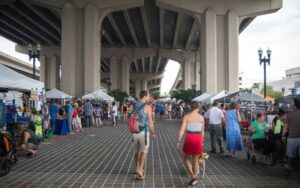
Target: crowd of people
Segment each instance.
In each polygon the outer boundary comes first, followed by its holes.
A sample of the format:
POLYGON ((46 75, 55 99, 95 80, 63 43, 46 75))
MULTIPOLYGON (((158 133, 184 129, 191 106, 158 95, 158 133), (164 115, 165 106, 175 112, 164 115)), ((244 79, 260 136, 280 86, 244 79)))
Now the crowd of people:
MULTIPOLYGON (((197 175, 199 171, 199 158, 202 153, 203 155, 204 137, 204 127, 209 128, 210 137, 211 153, 217 153, 217 148, 216 143, 218 143, 219 154, 223 154, 224 152, 223 140, 226 142, 226 149, 230 157, 235 157, 236 152, 239 152, 243 150, 243 142, 240 125, 241 117, 238 104, 233 102, 227 107, 215 101, 211 107, 206 112, 201 114, 199 104, 196 102, 192 102, 190 106, 190 112, 186 114, 183 118, 176 146, 177 149, 181 149, 181 141, 185 131, 186 134, 182 148, 184 155, 183 163, 184 163, 190 175, 191 179, 188 185, 193 185, 197 184, 197 175)), ((251 135, 250 139, 252 140, 254 147, 254 153, 258 155, 262 154, 261 163, 265 165, 274 165, 278 161, 285 163, 285 168, 290 171, 294 165, 295 159, 300 157, 300 128, 299 124, 300 120, 300 99, 294 98, 295 111, 287 113, 281 109, 279 109, 271 124, 266 123, 266 117, 264 114, 258 113, 248 129, 251 135)))
MULTIPOLYGON (((199 158, 204 152, 204 137, 205 129, 209 129, 211 154, 219 153, 231 157, 235 157, 237 152, 243 151, 244 141, 241 131, 241 117, 239 105, 234 102, 227 106, 216 101, 210 107, 204 106, 194 101, 189 104, 181 102, 165 102, 161 101, 153 102, 149 101, 149 94, 145 91, 141 91, 138 102, 128 102, 120 104, 86 100, 84 101, 67 101, 65 106, 60 105, 53 101, 48 104, 43 105, 41 112, 45 123, 49 123, 50 131, 55 127, 55 119, 67 119, 70 134, 74 134, 78 131, 83 131, 81 123, 82 118, 85 127, 89 128, 93 126, 100 127, 105 125, 117 126, 119 121, 131 121, 131 114, 139 114, 139 122, 142 126, 140 127, 139 131, 132 133, 134 147, 135 149, 136 179, 140 180, 144 179, 144 166, 151 140, 155 140, 155 120, 163 119, 166 122, 174 118, 183 119, 176 144, 176 149, 182 149, 184 154, 183 158, 183 162, 191 178, 189 185, 196 185, 198 182, 197 178, 199 171, 199 158)), ((296 108, 294 112, 287 113, 280 109, 270 125, 266 121, 266 115, 258 113, 248 129, 257 155, 261 155, 261 162, 265 165, 270 165, 274 164, 278 161, 286 162, 286 169, 291 170, 295 158, 299 157, 300 139, 300 99, 295 99, 294 102, 296 108)), ((26 146, 29 140, 35 140, 35 135, 26 129, 23 133, 23 140, 20 147, 36 156, 36 151, 26 146)))

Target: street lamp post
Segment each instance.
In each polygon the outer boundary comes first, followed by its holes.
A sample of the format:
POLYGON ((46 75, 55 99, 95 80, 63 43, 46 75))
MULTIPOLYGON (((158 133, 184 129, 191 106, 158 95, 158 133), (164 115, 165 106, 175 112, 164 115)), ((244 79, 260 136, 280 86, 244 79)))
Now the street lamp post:
POLYGON ((33 48, 31 44, 28 46, 29 62, 32 58, 33 60, 33 79, 35 79, 35 71, 36 73, 35 61, 36 59, 40 60, 40 55, 41 47, 38 43, 37 46, 36 45, 35 50, 33 50, 33 48))
POLYGON ((264 98, 266 98, 266 88, 267 90, 266 83, 266 64, 270 65, 271 50, 269 49, 267 50, 267 54, 268 58, 265 57, 265 56, 262 58, 263 51, 260 49, 258 51, 259 57, 260 66, 262 63, 264 67, 264 98))
POLYGON ((108 88, 108 93, 110 93, 110 87, 112 83, 111 79, 109 78, 108 77, 106 81, 108 88))
POLYGON ((191 85, 193 91, 196 91, 196 83, 195 83, 191 85))
POLYGON ((283 97, 285 93, 285 87, 282 87, 281 89, 282 91, 283 97))

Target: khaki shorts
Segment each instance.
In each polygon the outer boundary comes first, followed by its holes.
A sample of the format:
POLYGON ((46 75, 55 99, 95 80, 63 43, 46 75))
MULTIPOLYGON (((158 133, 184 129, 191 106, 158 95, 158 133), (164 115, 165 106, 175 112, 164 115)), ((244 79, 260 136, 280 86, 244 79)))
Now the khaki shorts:
POLYGON ((147 134, 147 145, 145 145, 145 131, 142 131, 138 133, 134 133, 133 136, 134 147, 136 152, 142 152, 147 153, 150 145, 150 141, 149 137, 150 135, 148 131, 147 134))

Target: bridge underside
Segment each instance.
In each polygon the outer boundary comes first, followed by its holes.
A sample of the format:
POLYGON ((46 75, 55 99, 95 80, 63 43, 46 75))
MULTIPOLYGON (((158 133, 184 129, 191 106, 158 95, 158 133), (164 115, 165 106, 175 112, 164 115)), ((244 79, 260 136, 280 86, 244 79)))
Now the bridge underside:
POLYGON ((26 45, 40 43, 42 47, 41 68, 41 80, 46 82, 47 88, 57 87, 74 96, 78 96, 102 87, 107 87, 107 79, 111 80, 111 89, 119 88, 132 95, 136 95, 141 89, 160 88, 163 73, 170 58, 181 63, 181 70, 174 85, 178 85, 186 89, 194 86, 202 91, 215 92, 225 89, 234 91, 238 89, 238 36, 256 16, 276 11, 282 6, 282 0, 263 0, 259 2, 247 2, 243 0, 224 1, 224 5, 217 1, 178 1, 178 4, 169 0, 153 0, 79 1, 69 1, 65 4, 63 0, 48 1, 44 0, 34 0, 30 1, 20 0, 12 1, 8 0, 0 5, 0 35, 18 44, 16 50, 26 54, 26 45))

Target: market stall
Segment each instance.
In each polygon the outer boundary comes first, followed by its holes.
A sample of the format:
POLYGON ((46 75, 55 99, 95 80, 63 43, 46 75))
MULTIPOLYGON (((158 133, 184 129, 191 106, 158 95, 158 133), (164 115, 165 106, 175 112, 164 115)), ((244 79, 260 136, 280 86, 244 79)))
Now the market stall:
POLYGON ((98 91, 95 91, 92 93, 82 96, 82 99, 90 99, 99 100, 110 101, 108 102, 114 101, 114 98, 111 96, 107 94, 101 90, 96 90, 98 91))
POLYGON ((0 64, 0 88, 2 92, 0 95, 0 99, 5 103, 5 107, 6 117, 7 123, 16 122, 26 122, 30 120, 29 118, 31 114, 32 109, 39 109, 40 105, 40 93, 42 92, 44 87, 44 83, 25 76, 9 68, 4 65, 0 64))
POLYGON ((266 117, 267 111, 267 107, 268 103, 270 105, 264 98, 260 97, 256 94, 245 91, 240 91, 231 94, 225 97, 224 97, 217 99, 215 99, 221 103, 223 103, 230 104, 228 103, 234 102, 238 103, 241 117, 242 121, 240 124, 245 128, 246 128, 251 125, 249 124, 257 117, 255 116, 259 113, 264 114, 266 117))
POLYGON ((46 92, 46 98, 49 99, 70 99, 73 97, 55 88, 52 89, 46 92))
MULTIPOLYGON (((1 117, 3 117, 3 111, 5 114, 5 123, 3 126, 3 118, 1 118, 1 127, 5 128, 12 136, 15 136, 16 130, 20 125, 29 127, 31 120, 32 122, 33 117, 32 113, 40 110, 41 105, 41 101, 43 93, 44 83, 25 76, 1 64, 0 65, 0 98, 2 111, 1 117)), ((39 130, 33 121, 34 127, 38 137, 41 132, 41 127, 40 125, 39 130)))
MULTIPOLYGON (((223 99, 230 94, 229 93, 229 92, 224 90, 214 95, 212 95, 201 102, 203 102, 212 104, 215 100, 219 99, 223 99)), ((224 103, 223 101, 222 103, 224 103)))
POLYGON ((213 95, 209 93, 204 93, 199 96, 193 99, 192 100, 192 101, 203 102, 207 99, 213 95))

